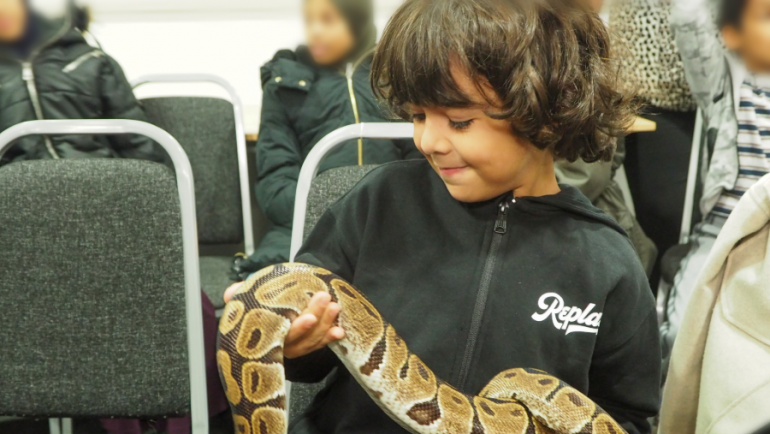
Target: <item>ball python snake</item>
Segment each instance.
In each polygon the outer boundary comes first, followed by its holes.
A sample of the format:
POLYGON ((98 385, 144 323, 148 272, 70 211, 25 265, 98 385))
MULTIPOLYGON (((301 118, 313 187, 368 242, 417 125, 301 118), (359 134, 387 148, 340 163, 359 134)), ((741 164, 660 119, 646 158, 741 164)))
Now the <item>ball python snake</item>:
POLYGON ((409 432, 421 434, 535 434, 540 433, 617 434, 626 433, 609 415, 583 394, 544 372, 532 369, 513 369, 500 373, 476 396, 465 395, 439 378, 415 355, 409 351, 406 344, 363 295, 345 281, 324 269, 302 264, 285 264, 266 268, 249 278, 227 305, 219 324, 220 343, 217 355, 220 376, 232 409, 237 434, 283 434, 287 432, 285 385, 282 348, 292 320, 299 316, 315 293, 326 291, 342 307, 337 322, 346 332, 345 338, 329 345, 357 381, 387 414, 409 432))

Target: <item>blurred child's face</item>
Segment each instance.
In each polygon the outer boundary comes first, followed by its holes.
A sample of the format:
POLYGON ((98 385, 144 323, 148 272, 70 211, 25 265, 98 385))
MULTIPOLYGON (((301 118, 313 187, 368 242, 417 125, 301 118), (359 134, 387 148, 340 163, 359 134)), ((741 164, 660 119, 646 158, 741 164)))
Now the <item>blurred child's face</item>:
POLYGON ((728 48, 739 53, 749 70, 756 73, 770 73, 770 0, 748 0, 741 21, 740 29, 728 24, 722 31, 725 42, 728 48))
POLYGON ((0 42, 7 43, 12 43, 18 41, 24 35, 27 19, 27 11, 23 0, 0 0, 0 42))
POLYGON ((484 98, 467 74, 454 69, 453 76, 458 87, 476 103, 475 107, 461 108, 423 107, 411 106, 415 127, 414 140, 418 149, 425 155, 433 168, 445 183, 451 195, 457 200, 470 203, 488 200, 512 191, 518 197, 558 193, 553 167, 553 158, 550 152, 538 149, 528 141, 515 135, 508 121, 492 119, 485 114, 488 108, 484 98))
POLYGON ((355 41, 349 25, 335 5, 329 0, 307 0, 305 4, 305 20, 307 44, 314 61, 320 65, 332 65, 343 61, 355 47, 355 41))

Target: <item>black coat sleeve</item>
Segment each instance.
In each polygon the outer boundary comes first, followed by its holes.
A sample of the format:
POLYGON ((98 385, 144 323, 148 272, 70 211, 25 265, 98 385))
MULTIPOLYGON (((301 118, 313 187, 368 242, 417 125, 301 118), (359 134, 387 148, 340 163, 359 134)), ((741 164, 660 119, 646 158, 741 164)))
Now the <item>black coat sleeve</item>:
POLYGON ((262 210, 273 224, 290 228, 292 224, 293 211, 297 182, 303 159, 299 142, 278 94, 279 88, 275 85, 268 85, 264 88, 260 129, 257 145, 257 160, 258 182, 256 186, 256 196, 262 210))
MULTIPOLYGON (((142 121, 147 121, 146 117, 133 92, 119 64, 109 56, 105 56, 99 77, 101 98, 104 119, 122 119, 142 121)), ((159 162, 165 162, 167 158, 164 150, 152 140, 144 136, 138 135, 111 135, 109 140, 116 153, 123 158, 129 158, 149 160, 159 162)))
POLYGON ((640 265, 639 270, 623 279, 607 298, 589 376, 589 396, 606 411, 631 434, 646 434, 652 431, 647 419, 657 414, 659 410, 661 383, 661 353, 656 310, 647 279, 640 265))

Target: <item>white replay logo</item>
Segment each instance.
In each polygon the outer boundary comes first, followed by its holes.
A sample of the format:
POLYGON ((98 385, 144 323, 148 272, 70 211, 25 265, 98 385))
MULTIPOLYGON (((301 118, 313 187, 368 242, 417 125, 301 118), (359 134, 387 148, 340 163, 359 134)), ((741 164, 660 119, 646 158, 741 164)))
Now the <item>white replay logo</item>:
POLYGON ((563 298, 558 293, 546 293, 541 296, 538 302, 538 307, 544 311, 540 313, 534 313, 531 318, 536 321, 541 322, 545 320, 550 316, 555 327, 560 330, 565 330, 565 335, 576 332, 590 333, 597 334, 599 326, 601 321, 602 313, 598 312, 592 312, 596 305, 592 303, 588 304, 584 310, 577 307, 565 306, 563 298))

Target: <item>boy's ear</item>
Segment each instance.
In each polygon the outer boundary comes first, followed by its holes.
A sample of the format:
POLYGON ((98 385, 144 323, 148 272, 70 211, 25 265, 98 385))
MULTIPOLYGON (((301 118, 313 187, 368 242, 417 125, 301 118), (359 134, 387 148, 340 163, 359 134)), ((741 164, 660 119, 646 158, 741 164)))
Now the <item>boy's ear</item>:
POLYGON ((741 49, 742 41, 740 30, 739 30, 733 25, 727 25, 722 28, 722 33, 723 39, 727 48, 732 51, 738 51, 741 49))

